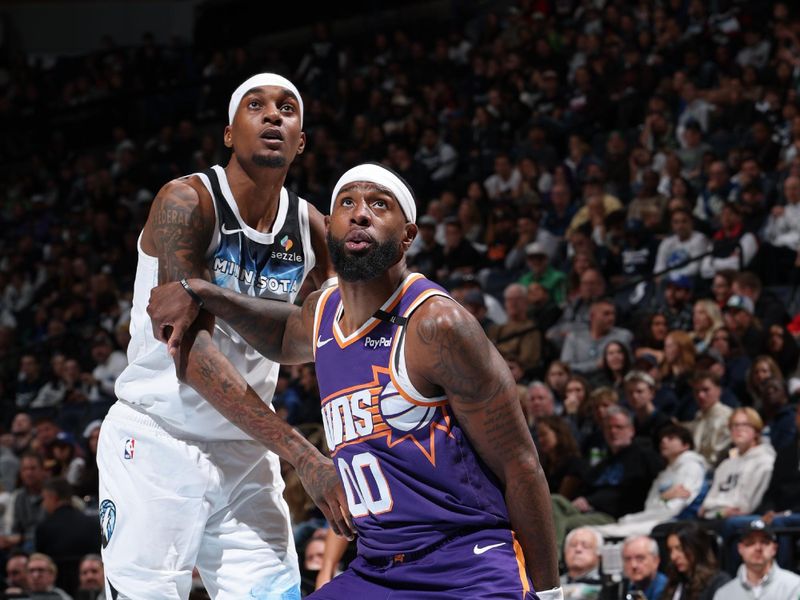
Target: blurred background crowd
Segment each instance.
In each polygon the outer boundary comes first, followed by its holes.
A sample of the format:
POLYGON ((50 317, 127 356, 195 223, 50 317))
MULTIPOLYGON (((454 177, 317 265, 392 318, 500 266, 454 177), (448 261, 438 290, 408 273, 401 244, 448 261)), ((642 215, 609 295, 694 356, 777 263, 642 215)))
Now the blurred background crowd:
MULTIPOLYGON (((800 527, 798 432, 800 297, 800 13, 791 1, 704 0, 520 0, 509 3, 455 3, 445 18, 417 27, 377 26, 367 34, 337 35, 336 22, 311 25, 301 43, 255 50, 245 36, 211 49, 143 33, 140 44, 122 47, 105 35, 100 50, 42 62, 5 39, 0 46, 0 411, 0 548, 8 588, 94 599, 102 581, 97 525, 95 452, 101 420, 114 400, 114 381, 125 367, 137 240, 152 199, 166 181, 228 160, 222 137, 229 94, 246 76, 269 69, 292 78, 305 100, 306 152, 294 162, 286 185, 325 212, 337 176, 359 161, 381 161, 408 179, 417 194, 420 232, 408 255, 409 266, 441 284, 475 316, 505 358, 518 383, 519 397, 551 488, 568 594, 599 594, 615 560, 599 561, 604 541, 626 540, 619 569, 633 588, 640 579, 650 600, 682 587, 683 599, 700 598, 712 580, 734 575, 744 556, 735 542, 758 516, 784 570, 797 570, 795 547, 800 527), (639 543, 656 564, 642 579, 628 555, 639 543), (660 568, 662 589, 647 589, 660 568)), ((324 449, 314 367, 283 368, 274 402, 277 411, 324 449)), ((320 565, 324 523, 292 471, 283 473, 308 590, 320 565)))

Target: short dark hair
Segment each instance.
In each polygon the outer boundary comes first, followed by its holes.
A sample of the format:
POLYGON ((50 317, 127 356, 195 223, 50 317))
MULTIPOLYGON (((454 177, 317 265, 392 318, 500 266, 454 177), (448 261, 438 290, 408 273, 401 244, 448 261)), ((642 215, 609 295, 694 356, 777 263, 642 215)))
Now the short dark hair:
POLYGON ((690 384, 693 386, 698 384, 706 380, 710 380, 715 386, 720 387, 721 385, 721 381, 718 375, 712 371, 708 370, 699 370, 694 373, 690 379, 690 384))
POLYGON ((73 494, 73 489, 69 482, 65 478, 59 477, 47 479, 42 485, 42 489, 54 493, 59 500, 66 501, 70 501, 73 494))
POLYGON ((657 436, 659 444, 664 437, 674 437, 680 440, 692 450, 694 449, 694 442, 692 434, 687 428, 680 425, 672 424, 668 424, 659 429, 657 436))

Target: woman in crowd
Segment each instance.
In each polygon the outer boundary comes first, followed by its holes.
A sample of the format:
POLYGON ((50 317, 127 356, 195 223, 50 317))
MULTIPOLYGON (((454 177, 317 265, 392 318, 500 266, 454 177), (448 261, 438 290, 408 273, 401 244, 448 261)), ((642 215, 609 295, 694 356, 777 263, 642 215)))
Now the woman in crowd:
POLYGON ((663 358, 664 344, 666 337, 669 331, 666 316, 662 313, 656 312, 651 314, 646 318, 642 333, 635 342, 636 349, 635 352, 636 359, 644 355, 653 355, 660 363, 663 358))
POLYGON ((769 327, 764 346, 764 353, 772 357, 780 368, 784 378, 790 378, 797 372, 798 364, 800 357, 800 349, 797 342, 790 332, 784 327, 778 324, 774 324, 769 327))
POLYGON ((620 396, 624 391, 624 378, 631 368, 631 359, 627 347, 623 344, 617 341, 612 341, 607 343, 603 350, 602 369, 597 381, 598 385, 612 387, 620 396))
POLYGON ((566 389, 567 383, 572 373, 571 369, 568 364, 559 360, 553 360, 550 364, 546 372, 545 379, 545 383, 553 393, 557 403, 563 405, 566 393, 566 389))
POLYGON ((773 358, 767 355, 759 355, 753 362, 747 372, 746 380, 747 398, 742 399, 745 404, 752 406, 761 411, 762 401, 760 394, 760 390, 763 383, 771 378, 775 378, 783 382, 783 375, 778 365, 773 358))
POLYGON ((568 421, 576 435, 576 439, 582 448, 584 438, 591 432, 591 414, 589 406, 589 396, 591 392, 591 387, 587 379, 578 374, 574 373, 568 377, 565 387, 564 405, 563 417, 568 421))
POLYGON ((742 348, 740 340, 728 327, 724 326, 720 328, 713 334, 711 347, 718 351, 725 361, 725 374, 722 380, 722 384, 728 387, 739 399, 747 396, 746 378, 751 362, 749 358, 742 348))
POLYGON ((729 581, 731 577, 719 568, 712 546, 712 536, 701 526, 693 522, 688 522, 680 525, 667 536, 667 549, 669 557, 669 563, 666 568, 666 573, 669 579, 667 586, 659 600, 712 600, 716 590, 729 581))
POLYGON ((560 494, 570 500, 574 499, 587 470, 587 466, 580 454, 577 442, 567 421, 558 416, 545 416, 537 419, 536 428, 540 460, 548 482, 551 494, 560 494))
POLYGON ((724 325, 720 309, 714 301, 707 299, 702 299, 695 302, 693 309, 693 327, 692 336, 695 347, 696 353, 700 354, 710 347, 714 332, 720 327, 724 325))
POLYGON ((679 401, 691 393, 688 381, 694 370, 696 354, 692 337, 687 331, 673 330, 666 335, 664 346, 664 355, 659 367, 659 377, 662 387, 671 387, 679 401))

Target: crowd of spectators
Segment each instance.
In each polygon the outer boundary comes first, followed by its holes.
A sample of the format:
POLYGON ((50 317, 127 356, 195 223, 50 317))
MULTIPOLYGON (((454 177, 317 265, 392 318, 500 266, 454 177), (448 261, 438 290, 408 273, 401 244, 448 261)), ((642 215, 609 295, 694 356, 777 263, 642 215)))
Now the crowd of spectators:
MULTIPOLYGON (((570 565, 567 556, 598 556, 603 539, 626 539, 623 558, 631 581, 659 543, 668 598, 696 599, 721 570, 733 573, 750 546, 734 543, 758 516, 768 527, 800 526, 797 417, 800 242, 800 13, 788 1, 703 0, 519 0, 511 5, 417 29, 378 29, 369 36, 337 37, 322 23, 305 46, 255 56, 243 45, 206 54, 146 35, 138 48, 121 48, 105 37, 101 51, 44 64, 6 50, 0 89, 0 122, 38 122, 30 136, 12 128, 0 148, 0 226, 0 434, 0 550, 7 562, 7 586, 14 586, 12 567, 42 563, 68 594, 78 593, 78 560, 99 550, 99 540, 79 537, 81 518, 96 511, 96 444, 103 416, 114 400, 114 380, 125 367, 137 238, 153 196, 167 180, 227 161, 222 139, 227 99, 234 86, 256 71, 271 70, 288 75, 303 93, 308 147, 291 168, 287 185, 325 211, 332 185, 344 169, 368 159, 388 164, 410 182, 417 194, 419 235, 408 253, 409 266, 441 284, 477 318, 505 358, 518 384, 520 400, 551 488, 559 541, 565 541, 565 583, 596 580, 600 563, 570 565), (76 535, 71 549, 52 533, 55 526, 76 535)), ((313 365, 282 369, 274 403, 278 412, 324 446, 313 365)), ((300 552, 308 548, 308 569, 318 562, 321 520, 291 473, 285 474, 300 552)), ((777 561, 784 569, 797 569, 792 534, 778 535, 777 561)))

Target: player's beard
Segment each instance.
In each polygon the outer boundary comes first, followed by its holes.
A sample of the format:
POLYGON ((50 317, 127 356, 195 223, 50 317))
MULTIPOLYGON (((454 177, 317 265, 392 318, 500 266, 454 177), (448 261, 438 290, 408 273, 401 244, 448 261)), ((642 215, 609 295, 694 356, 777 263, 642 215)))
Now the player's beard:
POLYGON ((400 259, 400 238, 390 238, 381 243, 375 243, 364 252, 357 254, 347 253, 344 240, 335 240, 328 231, 326 238, 329 252, 337 276, 348 282, 367 281, 374 279, 386 271, 400 259))
POLYGON ((252 157, 252 163, 260 167, 273 168, 283 168, 287 162, 285 157, 280 155, 274 155, 266 156, 254 153, 252 157))

